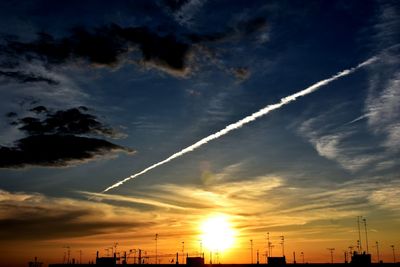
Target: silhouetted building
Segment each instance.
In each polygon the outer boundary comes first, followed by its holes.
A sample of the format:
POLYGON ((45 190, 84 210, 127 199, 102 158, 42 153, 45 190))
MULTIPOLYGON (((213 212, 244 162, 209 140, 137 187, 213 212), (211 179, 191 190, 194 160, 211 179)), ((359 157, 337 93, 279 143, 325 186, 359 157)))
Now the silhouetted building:
POLYGON ((281 257, 270 257, 266 258, 268 259, 268 265, 275 266, 282 266, 286 265, 286 261, 285 256, 281 257))
POLYGON ((37 257, 35 257, 34 261, 32 261, 28 262, 28 266, 31 267, 42 267, 43 263, 42 262, 38 262, 37 259, 37 257))
POLYGON ((112 266, 117 264, 117 258, 115 252, 113 257, 99 257, 99 253, 97 251, 96 258, 96 265, 101 265, 112 266))
POLYGON ((351 258, 351 264, 362 266, 370 265, 371 263, 371 254, 367 254, 364 252, 363 254, 359 254, 356 252, 355 251, 351 258))
POLYGON ((186 264, 190 266, 200 266, 204 265, 204 258, 202 257, 187 257, 186 260, 186 264))

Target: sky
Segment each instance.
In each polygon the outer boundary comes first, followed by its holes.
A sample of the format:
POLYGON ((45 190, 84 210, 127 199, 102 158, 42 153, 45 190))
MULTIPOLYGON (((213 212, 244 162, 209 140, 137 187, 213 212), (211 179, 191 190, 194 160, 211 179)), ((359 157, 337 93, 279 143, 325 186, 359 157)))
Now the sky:
POLYGON ((249 263, 259 250, 260 262, 265 262, 268 232, 272 246, 272 256, 281 256, 282 248, 289 263, 295 251, 299 262, 302 252, 306 262, 330 262, 330 251, 326 248, 335 248, 333 261, 344 262, 343 254, 351 247, 357 250, 357 218, 360 218, 362 251, 367 247, 363 218, 367 225, 368 246, 373 262, 377 260, 376 241, 379 245, 380 260, 393 261, 392 246, 400 259, 400 59, 400 4, 396 1, 258 1, 222 0, 86 1, 33 1, 0 1, 0 266, 24 266, 36 256, 46 264, 66 261, 67 255, 78 260, 81 250, 83 263, 94 259, 96 251, 106 257, 108 249, 118 243, 116 250, 121 253, 141 249, 149 255, 155 255, 156 247, 161 263, 169 263, 172 257, 163 255, 185 252, 195 256, 204 251, 208 263, 210 250, 216 263, 249 263), (231 234, 220 238, 231 242, 219 250, 204 239, 216 232, 231 234), (270 110, 239 125, 234 124, 264 108, 270 110), (233 124, 233 128, 217 136, 212 135, 233 124), (195 147, 191 146, 211 135, 215 136, 195 147), (132 178, 154 164, 148 171, 132 178))

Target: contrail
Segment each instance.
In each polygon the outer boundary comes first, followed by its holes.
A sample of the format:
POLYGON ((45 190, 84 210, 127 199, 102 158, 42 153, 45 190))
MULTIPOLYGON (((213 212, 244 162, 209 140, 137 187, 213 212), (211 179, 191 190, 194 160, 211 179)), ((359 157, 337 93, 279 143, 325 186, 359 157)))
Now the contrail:
POLYGON ((251 122, 265 115, 274 110, 278 109, 283 106, 295 100, 300 97, 307 95, 317 90, 321 87, 330 83, 340 78, 348 75, 352 73, 358 69, 370 64, 378 59, 378 57, 373 57, 369 59, 352 68, 344 70, 328 78, 318 82, 298 92, 283 98, 278 103, 269 105, 250 115, 238 121, 227 126, 223 129, 206 137, 174 154, 164 160, 154 164, 139 172, 119 181, 103 190, 102 193, 104 193, 114 188, 118 187, 124 183, 141 175, 146 173, 151 170, 170 161, 196 149, 207 143, 224 135, 225 135, 231 131, 240 128, 246 124, 251 122))

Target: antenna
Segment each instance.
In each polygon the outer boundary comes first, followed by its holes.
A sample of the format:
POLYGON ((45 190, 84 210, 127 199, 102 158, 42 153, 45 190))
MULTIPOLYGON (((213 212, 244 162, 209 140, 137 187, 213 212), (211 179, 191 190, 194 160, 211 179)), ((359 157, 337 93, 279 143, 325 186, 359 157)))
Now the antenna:
POLYGON ((250 239, 251 251, 251 264, 253 264, 253 241, 254 240, 250 239))
POLYGON ((182 264, 185 264, 184 257, 184 243, 185 243, 183 240, 182 245, 182 264))
POLYGON ((156 245, 155 249, 156 247, 155 252, 155 259, 157 265, 158 260, 157 262, 158 254, 158 249, 157 245, 159 244, 157 244, 158 240, 158 235, 156 232, 155 237, 155 245, 156 245))
POLYGON ((331 258, 331 262, 333 265, 333 251, 336 249, 334 248, 328 248, 326 249, 330 250, 331 258))
POLYGON ((393 254, 393 263, 397 262, 396 261, 395 254, 395 246, 393 245, 391 245, 392 250, 393 254))
POLYGON ((82 264, 82 250, 78 250, 77 252, 79 252, 79 264, 82 264))
POLYGON ((269 258, 270 257, 272 256, 271 248, 271 244, 270 239, 269 232, 267 232, 267 239, 268 245, 267 243, 268 249, 268 254, 267 252, 269 258))
POLYGON ((379 244, 377 240, 375 243, 376 243, 377 257, 378 264, 380 261, 379 248, 379 244))
POLYGON ((360 223, 360 218, 362 218, 362 216, 357 216, 357 222, 358 230, 359 240, 358 238, 359 248, 358 246, 359 251, 357 252, 361 253, 362 251, 362 243, 361 238, 360 223))
POLYGON ((70 246, 67 245, 62 247, 67 249, 67 262, 69 265, 70 261, 70 246))
POLYGON ((366 240, 366 250, 367 254, 369 253, 368 240, 367 227, 366 218, 363 219, 365 232, 366 240))

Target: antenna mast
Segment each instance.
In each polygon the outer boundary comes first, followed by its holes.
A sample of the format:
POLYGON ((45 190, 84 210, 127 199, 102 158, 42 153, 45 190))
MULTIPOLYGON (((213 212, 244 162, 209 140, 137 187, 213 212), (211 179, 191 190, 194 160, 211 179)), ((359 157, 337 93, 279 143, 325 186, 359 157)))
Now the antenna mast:
POLYGON ((326 249, 330 250, 331 258, 331 262, 333 265, 333 251, 336 249, 334 248, 328 248, 326 249))
POLYGON ((369 252, 368 239, 367 228, 366 218, 363 219, 365 232, 366 242, 366 251, 368 255, 369 252))
POLYGON ((362 216, 357 216, 357 220, 358 232, 359 237, 358 242, 359 243, 358 250, 359 253, 362 253, 362 243, 361 238, 360 223, 360 218, 362 218, 362 216))

